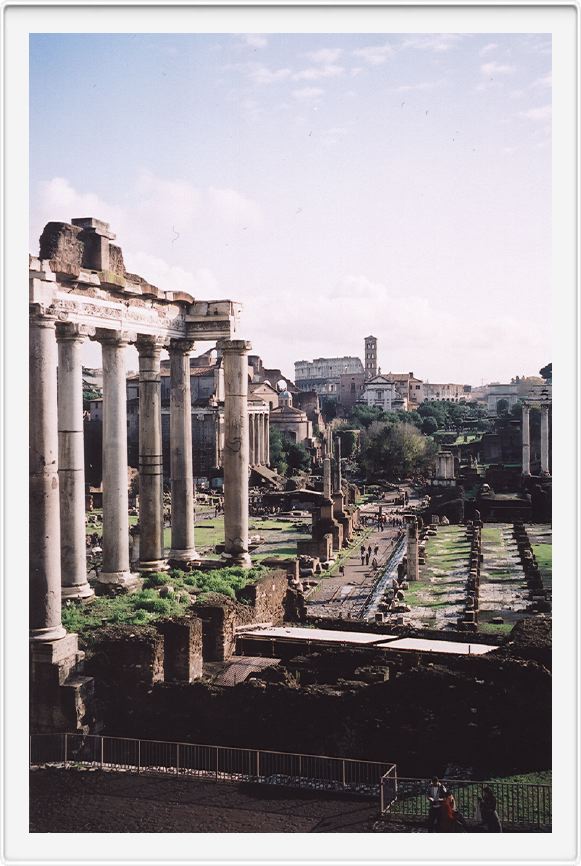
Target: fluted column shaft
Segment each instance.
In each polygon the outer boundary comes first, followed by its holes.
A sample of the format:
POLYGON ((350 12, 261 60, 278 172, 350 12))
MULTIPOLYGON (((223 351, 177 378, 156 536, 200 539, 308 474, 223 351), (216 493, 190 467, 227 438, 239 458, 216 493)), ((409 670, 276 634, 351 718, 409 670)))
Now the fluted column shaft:
POLYGON ((29 444, 29 488, 30 506, 29 515, 30 593, 29 597, 30 637, 32 641, 50 641, 64 637, 66 633, 61 622, 60 512, 59 505, 57 396, 57 354, 54 318, 31 309, 29 332, 29 444))
POLYGON ((170 387, 170 437, 172 513, 171 526, 171 550, 168 558, 182 562, 186 562, 200 558, 195 548, 194 527, 194 503, 192 449, 191 393, 190 382, 190 353, 194 345, 190 340, 172 340, 169 347, 171 380, 170 387))
POLYGON ((139 478, 140 570, 149 571, 158 571, 166 566, 163 556, 163 471, 162 450, 160 358, 163 341, 153 336, 140 336, 136 343, 139 354, 139 478))
POLYGON ((58 466, 60 497, 61 579, 63 598, 80 599, 91 597, 95 593, 88 583, 86 559, 85 493, 83 413, 82 372, 81 348, 90 330, 85 327, 68 323, 57 324, 58 364, 58 439, 59 447, 58 466))
POLYGON ((549 475, 549 409, 548 405, 544 404, 541 407, 541 473, 549 475))
POLYGON ((269 431, 269 414, 265 412, 265 462, 268 467, 270 464, 270 454, 269 431))
POLYGON ((529 414, 529 406, 523 404, 522 409, 522 474, 526 476, 530 476, 530 437, 529 414))
POLYGON ((257 433, 258 448, 257 465, 264 465, 264 433, 262 423, 262 413, 256 415, 256 419, 255 421, 257 433))
POLYGON ((231 559, 234 564, 250 567, 251 562, 248 550, 248 471, 249 457, 248 380, 248 367, 247 354, 251 347, 250 342, 239 340, 222 340, 219 344, 223 352, 224 366, 225 402, 224 411, 225 433, 225 442, 223 458, 224 474, 224 514, 225 552, 231 559))
POLYGON ((98 331, 97 338, 102 346, 103 386, 103 562, 99 583, 123 585, 136 581, 130 571, 129 548, 128 492, 127 413, 126 388, 125 349, 131 337, 123 332, 109 331, 98 331))

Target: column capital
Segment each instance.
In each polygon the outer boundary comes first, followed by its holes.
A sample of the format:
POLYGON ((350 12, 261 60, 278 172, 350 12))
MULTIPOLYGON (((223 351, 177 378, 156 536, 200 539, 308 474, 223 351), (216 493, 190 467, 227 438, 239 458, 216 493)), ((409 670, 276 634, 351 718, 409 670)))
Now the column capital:
POLYGON ((217 343, 217 348, 224 352, 241 355, 244 354, 252 349, 252 345, 250 341, 244 340, 240 340, 220 339, 217 343))
POLYGON ((56 332, 57 342, 76 342, 83 343, 87 337, 91 337, 95 335, 95 328, 87 325, 68 322, 57 321, 56 326, 56 332))
POLYGON ((135 342, 137 338, 134 332, 97 328, 96 330, 94 339, 103 345, 107 345, 116 346, 121 348, 126 346, 130 343, 135 342))
POLYGON ((135 344, 139 354, 146 356, 159 354, 160 350, 168 347, 168 342, 167 338, 153 335, 138 334, 135 344))
POLYGON ((54 329, 57 321, 57 312, 53 307, 42 304, 34 303, 36 304, 29 304, 29 321, 37 327, 42 327, 52 329, 54 329))
POLYGON ((193 351, 195 347, 195 341, 184 338, 175 338, 170 340, 168 348, 168 353, 177 355, 181 354, 185 355, 193 351))

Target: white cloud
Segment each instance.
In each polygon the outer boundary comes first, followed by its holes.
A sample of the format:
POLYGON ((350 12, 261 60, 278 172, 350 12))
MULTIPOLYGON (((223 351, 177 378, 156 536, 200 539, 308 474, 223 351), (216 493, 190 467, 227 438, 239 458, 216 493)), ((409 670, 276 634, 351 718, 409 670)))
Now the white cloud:
POLYGON ((242 227, 259 227, 262 223, 262 214, 260 206, 255 202, 233 189, 226 188, 222 189, 210 187, 208 191, 208 200, 212 211, 224 222, 242 227))
POLYGON ((385 44, 368 46, 352 51, 353 55, 359 58, 370 65, 375 66, 384 64, 393 54, 394 50, 390 43, 383 43, 385 44))
POLYGON ((151 283, 166 291, 187 291, 195 297, 203 297, 208 298, 215 297, 219 292, 218 281, 212 271, 206 268, 202 268, 192 273, 176 265, 172 265, 163 259, 142 251, 134 252, 128 251, 124 256, 129 271, 142 275, 151 283))
POLYGON ((435 53, 443 53, 448 51, 457 46, 463 38, 460 34, 438 34, 427 36, 420 36, 404 39, 400 46, 403 48, 417 48, 423 50, 431 51, 435 53))
POLYGON ((297 72, 292 75, 292 79, 296 81, 303 80, 317 80, 323 78, 338 77, 344 74, 345 68, 337 65, 329 64, 323 66, 306 68, 297 72))
POLYGON ((342 53, 342 49, 338 48, 333 49, 321 49, 312 52, 308 52, 305 56, 314 63, 327 64, 334 64, 338 60, 342 53))
POLYGON ((263 36, 258 34, 246 34, 242 36, 244 44, 255 49, 266 47, 268 43, 268 39, 263 36))
POLYGON ((519 117, 537 122, 546 122, 551 120, 552 114, 552 106, 548 104, 545 106, 534 108, 519 112, 519 117))
POLYGON ((401 93, 413 91, 428 91, 436 88, 440 86, 444 83, 444 79, 438 79, 440 80, 418 82, 414 84, 405 84, 394 88, 393 91, 396 92, 401 93))
POLYGON ((550 73, 537 79, 532 83, 531 87, 552 87, 552 74, 550 73))
POLYGON ((301 89, 293 90, 292 93, 293 97, 298 100, 302 101, 319 99, 324 93, 323 89, 315 87, 306 87, 301 89))
POLYGON ((497 43, 492 42, 487 44, 481 48, 479 52, 479 56, 483 57, 490 52, 495 50, 499 47, 497 43))
POLYGON ((256 84, 269 84, 287 79, 291 76, 291 70, 288 68, 270 69, 267 66, 259 65, 251 68, 249 72, 250 79, 256 84))
POLYGON ((511 74, 516 70, 514 65, 498 63, 492 60, 491 62, 481 65, 480 70, 483 75, 488 76, 511 74))
POLYGON ((349 133, 349 129, 346 127, 333 127, 322 131, 320 138, 321 142, 326 146, 333 146, 337 144, 349 133))

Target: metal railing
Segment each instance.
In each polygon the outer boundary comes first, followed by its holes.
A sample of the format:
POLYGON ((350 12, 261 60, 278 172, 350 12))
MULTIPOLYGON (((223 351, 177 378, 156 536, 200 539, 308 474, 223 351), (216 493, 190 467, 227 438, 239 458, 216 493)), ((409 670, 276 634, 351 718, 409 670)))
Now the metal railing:
MULTIPOLYGON (((482 788, 485 783, 490 787, 495 797, 499 819, 503 825, 519 825, 542 828, 550 828, 552 820, 552 786, 548 784, 517 783, 450 779, 441 781, 447 789, 453 793, 458 811, 469 821, 478 819, 478 802, 482 795, 482 788)), ((393 794, 393 780, 386 775, 382 779, 381 807, 383 814, 420 819, 428 817, 429 805, 426 794, 430 780, 426 779, 401 777, 397 778, 395 797, 389 801, 393 794)))
POLYGON ((353 759, 232 747, 124 738, 73 733, 59 734, 31 734, 30 739, 30 766, 56 765, 63 766, 96 767, 104 770, 167 774, 184 777, 196 777, 219 780, 250 781, 284 786, 355 793, 378 798, 382 788, 381 779, 390 773, 395 777, 395 764, 353 759))

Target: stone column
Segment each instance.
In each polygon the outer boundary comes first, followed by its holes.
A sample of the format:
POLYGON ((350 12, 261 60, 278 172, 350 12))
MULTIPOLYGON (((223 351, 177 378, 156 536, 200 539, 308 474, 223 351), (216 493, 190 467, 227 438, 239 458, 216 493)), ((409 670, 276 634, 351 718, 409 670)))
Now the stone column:
POLYGON ((170 358, 170 440, 171 462, 171 498, 172 508, 171 531, 171 550, 168 559, 184 563, 200 558, 195 548, 194 529, 194 505, 192 443, 191 394, 190 381, 190 354, 195 344, 191 341, 178 339, 170 342, 169 350, 170 358))
POLYGON ((269 432, 269 414, 267 411, 264 416, 265 442, 265 465, 270 466, 270 455, 269 432))
POLYGON ((264 438, 263 417, 262 412, 256 416, 257 435, 258 445, 258 457, 257 461, 258 465, 264 465, 265 461, 264 456, 264 438))
POLYGON ((522 404, 522 474, 525 476, 530 476, 530 440, 529 415, 530 407, 526 404, 522 404))
POLYGON ((248 394, 248 367, 247 354, 251 347, 251 343, 243 340, 221 340, 218 345, 223 350, 224 366, 225 396, 224 418, 225 424, 225 444, 223 457, 224 475, 224 509, 225 553, 230 557, 233 564, 250 567, 251 561, 248 551, 248 477, 249 445, 247 392, 248 394))
POLYGON ((248 418, 249 463, 252 468, 256 463, 256 458, 255 454, 256 450, 254 419, 254 415, 249 413, 248 418))
POLYGON ((331 460, 327 453, 323 460, 323 494, 326 500, 330 500, 332 492, 331 465, 331 460))
POLYGON ((122 332, 98 329, 97 340, 102 344, 103 385, 103 566, 98 583, 126 586, 136 583, 137 577, 130 572, 129 553, 128 483, 127 439, 127 414, 125 348, 135 336, 122 332))
POLYGON ((136 343, 139 354, 139 502, 140 548, 139 565, 140 571, 153 572, 162 570, 167 566, 163 557, 163 467, 162 448, 160 356, 164 340, 151 336, 144 336, 140 335, 136 343))
POLYGON ((59 323, 56 330, 58 349, 58 467, 60 498, 61 584, 62 599, 84 599, 95 595, 87 580, 86 553, 85 498, 83 412, 83 395, 81 347, 89 333, 95 334, 93 329, 71 323, 59 323))
POLYGON ((408 524, 407 533, 407 578, 409 582, 419 580, 419 551, 418 528, 417 518, 415 518, 408 524))
POLYGON ((541 473, 546 475, 550 474, 549 463, 549 408, 548 404, 541 404, 541 473))
POLYGON ((35 642, 50 641, 62 638, 67 634, 61 623, 60 517, 59 510, 57 391, 57 355, 54 318, 35 308, 31 308, 29 331, 29 509, 30 592, 29 597, 30 639, 35 642))

